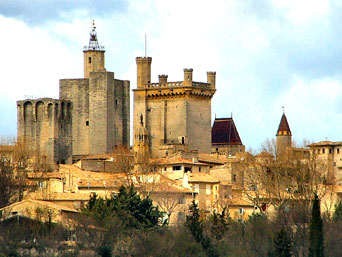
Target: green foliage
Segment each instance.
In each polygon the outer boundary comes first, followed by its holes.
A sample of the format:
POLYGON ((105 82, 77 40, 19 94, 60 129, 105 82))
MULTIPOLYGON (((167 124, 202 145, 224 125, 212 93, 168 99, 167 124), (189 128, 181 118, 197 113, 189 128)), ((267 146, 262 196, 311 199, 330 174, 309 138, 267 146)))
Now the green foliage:
POLYGON ((191 233, 194 237, 197 242, 201 244, 203 248, 207 253, 207 255, 211 257, 215 257, 218 256, 216 250, 213 246, 209 237, 205 236, 203 233, 203 224, 200 220, 200 215, 198 206, 195 202, 194 199, 192 203, 189 207, 189 210, 191 214, 186 216, 186 220, 185 225, 190 231, 191 233))
POLYGON ((112 252, 110 247, 106 246, 101 246, 98 250, 97 252, 99 256, 104 257, 112 257, 112 252))
POLYGON ((223 236, 228 230, 228 218, 226 212, 226 208, 224 208, 221 214, 219 213, 214 212, 210 220, 210 228, 211 234, 215 237, 217 241, 221 240, 223 236))
POLYGON ((323 224, 320 211, 320 203, 317 195, 315 193, 315 197, 313 201, 312 214, 309 227, 310 235, 309 257, 324 257, 323 232, 323 224))
POLYGON ((136 228, 134 229, 152 228, 161 225, 161 221, 163 214, 158 207, 154 207, 150 198, 148 197, 141 199, 140 195, 135 190, 133 187, 129 187, 121 186, 118 194, 114 194, 108 199, 104 199, 94 194, 91 196, 87 206, 83 209, 83 213, 93 218, 105 226, 111 225, 109 221, 113 220, 113 217, 117 217, 122 223, 125 228, 136 228))
POLYGON ((292 241, 287 231, 283 226, 279 232, 278 231, 275 238, 274 239, 274 249, 273 256, 278 257, 291 257, 292 255, 292 241))
POLYGON ((335 211, 333 216, 333 220, 336 221, 341 221, 342 219, 342 201, 340 201, 336 204, 335 205, 335 211))

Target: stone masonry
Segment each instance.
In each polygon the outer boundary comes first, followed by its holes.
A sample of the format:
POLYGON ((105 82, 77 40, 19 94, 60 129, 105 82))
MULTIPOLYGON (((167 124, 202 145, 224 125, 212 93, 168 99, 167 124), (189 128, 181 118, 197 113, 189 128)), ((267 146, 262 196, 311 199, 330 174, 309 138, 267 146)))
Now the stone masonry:
POLYGON ((193 69, 184 69, 184 80, 176 82, 167 82, 167 75, 159 75, 159 83, 151 83, 151 69, 152 57, 136 57, 137 68, 137 88, 133 90, 134 94, 134 115, 133 119, 134 141, 134 146, 141 145, 140 139, 148 137, 144 142, 148 145, 148 150, 152 157, 159 157, 168 155, 170 151, 181 150, 196 150, 200 152, 207 153, 211 153, 211 99, 215 92, 215 80, 216 72, 207 72, 207 83, 197 82, 193 81, 192 76, 193 69), (147 135, 139 135, 140 131, 145 131, 147 135))

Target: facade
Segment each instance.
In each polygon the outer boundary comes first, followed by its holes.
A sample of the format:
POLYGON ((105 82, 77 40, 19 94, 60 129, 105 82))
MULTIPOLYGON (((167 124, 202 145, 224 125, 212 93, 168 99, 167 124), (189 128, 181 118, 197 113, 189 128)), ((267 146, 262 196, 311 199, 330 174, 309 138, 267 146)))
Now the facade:
POLYGON ((215 120, 212 129, 212 153, 217 153, 229 156, 235 156, 237 153, 245 151, 245 146, 243 145, 233 119, 232 117, 230 118, 215 118, 215 120))
POLYGON ((315 143, 309 145, 310 149, 310 153, 321 165, 328 170, 328 179, 332 182, 341 186, 342 182, 342 142, 323 141, 315 143))
POLYGON ((207 82, 205 83, 192 81, 193 69, 184 69, 184 80, 175 82, 167 82, 167 75, 159 75, 159 83, 151 83, 151 69, 152 57, 136 57, 137 68, 137 88, 133 90, 134 94, 134 110, 133 123, 134 147, 136 152, 141 151, 142 148, 154 157, 161 157, 180 150, 197 150, 204 153, 210 153, 211 149, 211 100, 215 92, 215 82, 216 72, 207 72, 207 82))
POLYGON ((107 72, 105 68, 105 52, 103 47, 98 44, 96 31, 93 25, 88 46, 84 50, 84 78, 78 79, 60 79, 59 94, 61 99, 42 98, 42 99, 18 101, 18 137, 35 146, 40 155, 46 156, 49 161, 57 163, 71 163, 72 159, 79 159, 82 155, 110 153, 116 146, 129 146, 130 124, 130 85, 129 81, 115 79, 113 72, 107 72))

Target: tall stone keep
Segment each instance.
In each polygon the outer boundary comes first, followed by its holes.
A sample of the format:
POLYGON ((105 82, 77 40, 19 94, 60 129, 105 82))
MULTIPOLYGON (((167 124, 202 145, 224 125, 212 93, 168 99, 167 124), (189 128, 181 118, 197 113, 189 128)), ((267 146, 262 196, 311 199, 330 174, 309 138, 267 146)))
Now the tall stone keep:
POLYGON ((277 158, 286 158, 287 150, 288 149, 292 147, 292 135, 286 116, 284 112, 283 114, 277 131, 276 138, 276 144, 277 158))
POLYGON ((129 147, 130 139, 130 81, 114 79, 114 72, 107 72, 105 68, 105 52, 104 47, 100 46, 97 39, 96 27, 93 22, 89 43, 84 50, 84 78, 76 79, 61 79, 59 87, 60 99, 43 98, 37 99, 28 99, 17 102, 18 116, 18 137, 33 146, 40 156, 45 156, 49 161, 57 163, 70 163, 84 155, 111 153, 116 147, 121 146, 129 147))
POLYGON ((184 78, 182 81, 168 82, 168 75, 159 75, 159 81, 156 83, 151 83, 151 71, 152 57, 136 57, 137 71, 137 88, 133 90, 134 94, 134 107, 133 126, 134 146, 135 150, 147 148, 152 157, 166 156, 178 150, 196 150, 200 152, 207 153, 211 153, 211 100, 216 90, 215 80, 216 72, 207 72, 207 82, 197 82, 193 81, 193 69, 184 69, 184 78))
POLYGON ((107 72, 105 68, 105 52, 104 47, 99 45, 97 38, 96 28, 94 23, 90 35, 89 45, 84 48, 84 78, 78 79, 64 79, 60 80, 60 98, 71 102, 73 106, 72 111, 72 136, 73 142, 72 153, 75 159, 79 156, 93 154, 100 154, 112 152, 115 147, 122 146, 129 147, 130 123, 130 98, 129 94, 130 90, 130 81, 114 79, 114 72, 107 72))

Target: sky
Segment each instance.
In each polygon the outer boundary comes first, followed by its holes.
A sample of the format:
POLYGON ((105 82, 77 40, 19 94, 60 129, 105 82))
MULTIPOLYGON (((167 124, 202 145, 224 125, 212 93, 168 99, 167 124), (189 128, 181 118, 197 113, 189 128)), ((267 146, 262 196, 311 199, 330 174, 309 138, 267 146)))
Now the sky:
POLYGON ((158 74, 167 74, 169 82, 183 80, 183 68, 193 68, 193 80, 206 82, 206 71, 216 71, 216 93, 212 100, 212 118, 233 117, 243 143, 248 148, 258 149, 265 140, 275 136, 284 108, 295 141, 300 144, 304 139, 316 142, 324 140, 341 141, 342 121, 342 1, 324 0, 215 0, 211 1, 193 0, 182 1, 134 0, 127 1, 121 0, 48 0, 1 0, 0 5, 0 25, 2 32, 0 43, 1 54, 0 61, 0 137, 16 137, 16 101, 27 98, 50 97, 58 98, 59 78, 83 78, 83 47, 88 44, 91 19, 95 19, 99 40, 106 50, 106 70, 114 72, 116 78, 131 81, 131 89, 136 88, 136 70, 135 57, 144 55, 144 35, 147 34, 147 55, 152 57, 152 82, 158 82, 158 74))

